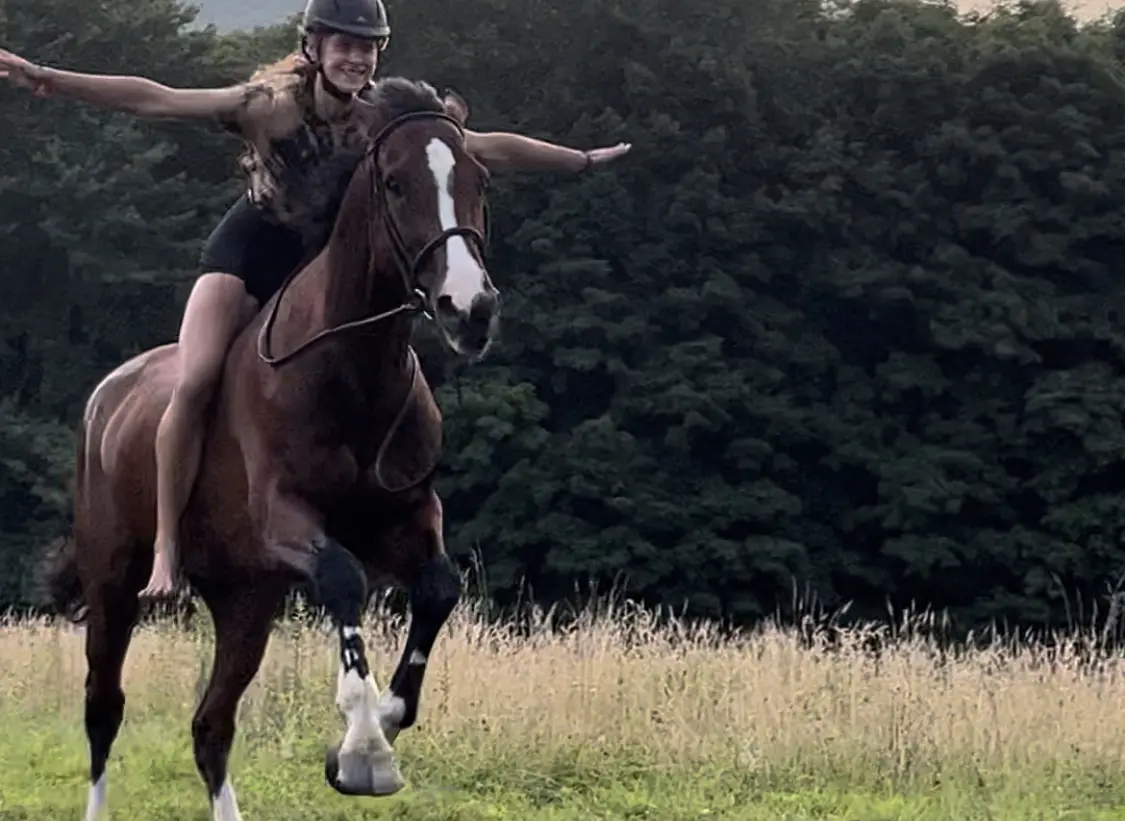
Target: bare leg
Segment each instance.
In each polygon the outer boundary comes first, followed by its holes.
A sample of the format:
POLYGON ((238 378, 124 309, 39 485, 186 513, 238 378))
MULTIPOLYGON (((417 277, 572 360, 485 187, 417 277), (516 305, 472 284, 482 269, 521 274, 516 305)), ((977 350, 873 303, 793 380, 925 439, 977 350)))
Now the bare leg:
POLYGON ((176 390, 161 420, 156 436, 157 488, 157 528, 154 549, 155 553, 151 576, 141 595, 145 597, 160 597, 172 594, 175 590, 178 573, 177 535, 180 518, 198 471, 203 434, 202 409, 187 400, 182 392, 176 390))
POLYGON ((236 712, 242 696, 257 672, 267 646, 274 610, 284 593, 283 588, 263 582, 263 586, 256 589, 229 588, 218 594, 205 597, 213 616, 216 633, 215 655, 211 677, 192 723, 193 748, 197 768, 207 787, 214 821, 240 821, 241 817, 227 768, 228 760, 234 737, 236 712))
POLYGON ((155 444, 157 488, 156 493, 156 528, 153 566, 149 581, 140 594, 144 598, 169 596, 175 591, 179 570, 178 544, 180 519, 192 491, 198 470, 206 425, 205 413, 221 375, 227 351, 235 336, 252 316, 255 303, 247 296, 243 282, 232 274, 210 273, 200 277, 193 289, 185 310, 179 336, 180 379, 158 427, 155 444))

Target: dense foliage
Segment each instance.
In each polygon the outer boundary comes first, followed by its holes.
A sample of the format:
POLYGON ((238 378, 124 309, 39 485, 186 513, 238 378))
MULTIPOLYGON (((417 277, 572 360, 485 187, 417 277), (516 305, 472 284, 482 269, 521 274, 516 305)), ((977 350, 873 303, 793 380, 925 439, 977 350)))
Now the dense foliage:
MULTIPOLYGON (((1125 340, 1117 267, 1125 246, 1125 95, 1120 79, 1125 20, 1081 27, 1054 3, 1025 4, 984 17, 959 18, 945 5, 873 0, 825 9, 807 0, 578 0, 563 7, 540 0, 485 0, 470 4, 392 3, 395 37, 385 70, 456 87, 472 101, 477 129, 512 129, 584 147, 631 139, 634 152, 611 168, 585 177, 510 175, 494 186, 492 269, 507 298, 503 343, 488 362, 450 377, 440 355, 425 350, 447 419, 446 514, 450 547, 462 561, 479 552, 493 594, 512 598, 526 582, 541 600, 563 599, 592 579, 699 615, 751 620, 788 603, 793 585, 870 616, 890 602, 947 608, 962 625, 997 619, 1040 624, 1064 619, 1064 594, 1100 599, 1125 567, 1125 430, 1125 340)), ((124 355, 172 337, 201 240, 238 189, 232 140, 198 124, 144 123, 64 101, 39 99, 0 89, 0 265, 5 277, 0 387, 0 598, 23 603, 35 548, 64 524, 70 433, 88 389, 124 355)), ((170 0, 8 0, 0 14, 0 43, 33 59, 84 70, 140 73, 172 84, 213 84, 237 79, 294 43, 294 26, 226 36, 189 28, 190 14, 170 0)))

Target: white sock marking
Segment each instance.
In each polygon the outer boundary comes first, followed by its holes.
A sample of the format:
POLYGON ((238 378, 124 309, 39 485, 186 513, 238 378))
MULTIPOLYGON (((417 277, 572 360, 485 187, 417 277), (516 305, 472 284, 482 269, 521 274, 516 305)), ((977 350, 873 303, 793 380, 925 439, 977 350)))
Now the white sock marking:
POLYGON ((353 669, 346 671, 342 663, 339 670, 336 704, 347 724, 347 730, 340 750, 341 754, 357 752, 368 754, 391 756, 391 748, 382 729, 378 708, 378 696, 370 676, 363 678, 353 669))
POLYGON ((218 795, 213 804, 213 821, 242 821, 234 791, 228 779, 223 784, 218 795))
MULTIPOLYGON (((458 236, 449 239, 445 245, 447 270, 440 296, 449 296, 457 311, 468 312, 475 297, 484 292, 485 286, 484 271, 472 255, 464 237, 458 236)), ((442 230, 452 229, 458 225, 453 194, 453 175, 456 159, 450 146, 438 138, 432 138, 426 149, 429 166, 433 175, 437 191, 439 219, 442 230)))
POLYGON ((85 821, 97 821, 106 806, 107 788, 106 774, 104 772, 95 783, 90 786, 88 793, 88 799, 85 817, 85 821))

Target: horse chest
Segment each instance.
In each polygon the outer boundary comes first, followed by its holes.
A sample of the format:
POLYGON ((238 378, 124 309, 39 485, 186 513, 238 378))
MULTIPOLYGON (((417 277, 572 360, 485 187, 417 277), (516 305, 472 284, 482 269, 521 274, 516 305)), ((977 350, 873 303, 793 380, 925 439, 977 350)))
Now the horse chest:
POLYGON ((443 445, 441 415, 421 374, 403 393, 381 390, 374 393, 359 390, 354 382, 344 381, 334 390, 325 393, 334 409, 331 435, 337 442, 348 443, 348 450, 357 470, 356 485, 365 492, 381 494, 401 494, 418 487, 432 474, 440 460, 443 445), (388 396, 396 397, 388 402, 388 396))

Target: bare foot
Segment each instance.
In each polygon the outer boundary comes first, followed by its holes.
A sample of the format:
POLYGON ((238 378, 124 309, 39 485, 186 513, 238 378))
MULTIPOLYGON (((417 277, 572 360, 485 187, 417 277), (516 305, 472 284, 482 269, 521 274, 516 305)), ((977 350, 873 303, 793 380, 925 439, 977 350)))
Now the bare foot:
POLYGON ((147 585, 139 594, 142 599, 161 599, 171 597, 175 593, 176 587, 172 567, 174 563, 174 550, 170 548, 156 549, 155 553, 152 571, 147 585))

